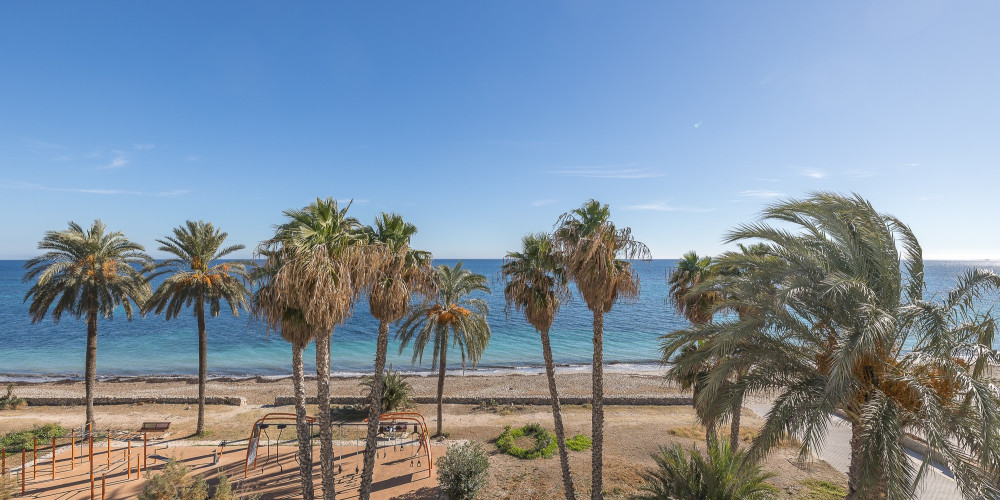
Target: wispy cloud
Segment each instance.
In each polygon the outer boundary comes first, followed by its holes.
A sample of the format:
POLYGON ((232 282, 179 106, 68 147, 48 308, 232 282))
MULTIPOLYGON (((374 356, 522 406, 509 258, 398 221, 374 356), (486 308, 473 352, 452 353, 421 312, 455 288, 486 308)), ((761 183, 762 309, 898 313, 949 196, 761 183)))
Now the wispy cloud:
POLYGON ((692 126, 695 128, 700 128, 700 127, 703 123, 703 121, 699 121, 692 126))
POLYGON ((118 150, 113 150, 112 152, 114 156, 109 163, 105 165, 97 168, 101 170, 108 169, 114 169, 124 167, 128 162, 128 158, 125 152, 118 150))
POLYGON ((780 182, 780 179, 772 178, 750 178, 750 180, 773 183, 780 182))
POLYGON ((869 178, 878 175, 877 171, 871 170, 860 169, 856 169, 848 172, 852 177, 857 178, 869 178))
POLYGON ((549 205, 555 202, 557 200, 549 199, 543 199, 539 200, 531 201, 531 205, 535 207, 539 207, 549 205))
POLYGON ((713 211, 714 209, 691 207, 676 206, 670 205, 664 202, 652 202, 649 203, 635 205, 627 206, 624 208, 628 210, 653 211, 674 212, 704 213, 713 211))
POLYGON ((344 198, 342 199, 338 199, 336 200, 338 204, 342 205, 350 203, 353 204, 367 204, 371 201, 367 199, 360 199, 344 198))
POLYGON ((156 148, 155 144, 151 143, 143 143, 141 144, 134 144, 134 148, 141 151, 142 150, 147 150, 156 148))
POLYGON ((637 163, 631 163, 627 164, 615 165, 564 167, 552 170, 548 170, 546 173, 558 175, 591 178, 637 179, 648 178, 663 177, 665 174, 659 170, 645 167, 636 167, 637 163))
POLYGON ((909 162, 907 163, 900 163, 892 164, 889 166, 898 167, 902 167, 909 168, 918 167, 922 165, 919 163, 913 162, 909 162))
POLYGON ((153 192, 100 188, 71 188, 44 186, 44 185, 20 182, 0 182, 0 188, 31 191, 38 191, 59 192, 104 195, 126 195, 156 197, 167 197, 183 195, 191 191, 184 189, 180 189, 165 191, 153 192))
POLYGON ((822 170, 814 168, 804 168, 799 170, 799 173, 804 176, 816 179, 819 179, 827 177, 827 173, 822 170))
POLYGON ((770 190, 744 190, 739 193, 739 196, 743 198, 755 198, 759 199, 768 198, 776 198, 786 196, 786 193, 770 190))
POLYGON ((190 162, 197 162, 202 160, 202 158, 198 156, 192 155, 188 155, 185 157, 185 161, 190 162))

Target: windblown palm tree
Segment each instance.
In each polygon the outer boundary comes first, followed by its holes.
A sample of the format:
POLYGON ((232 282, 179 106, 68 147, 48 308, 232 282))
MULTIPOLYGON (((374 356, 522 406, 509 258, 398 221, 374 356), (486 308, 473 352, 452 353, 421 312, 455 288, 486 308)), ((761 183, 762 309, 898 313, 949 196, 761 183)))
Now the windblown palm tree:
POLYGON ((156 267, 162 270, 153 276, 169 273, 169 277, 158 286, 144 307, 144 311, 153 311, 157 314, 164 313, 166 321, 177 317, 183 308, 193 305, 198 328, 199 350, 199 404, 196 434, 204 434, 205 406, 207 375, 207 332, 205 318, 205 308, 207 303, 211 316, 218 316, 221 311, 221 303, 225 301, 234 317, 239 315, 239 309, 247 309, 249 293, 244 282, 249 278, 247 271, 248 263, 243 261, 219 262, 222 258, 245 247, 241 244, 222 247, 228 234, 217 229, 210 223, 187 221, 186 225, 174 229, 173 236, 156 242, 161 244, 160 250, 177 256, 159 263, 156 267))
POLYGON ((596 500, 603 497, 603 327, 604 315, 620 300, 636 299, 639 294, 639 278, 632 270, 630 260, 638 258, 649 258, 650 253, 646 245, 634 239, 629 228, 618 229, 610 220, 610 211, 607 205, 601 205, 597 200, 590 200, 582 206, 560 216, 554 236, 555 241, 559 246, 564 273, 576 286, 593 315, 593 409, 592 420, 593 452, 591 497, 596 500))
POLYGON ((299 465, 300 484, 302 488, 301 495, 304 500, 313 500, 314 496, 312 457, 312 437, 307 420, 303 353, 305 348, 315 337, 316 329, 306 323, 301 310, 290 306, 275 285, 273 280, 282 264, 282 256, 284 252, 279 241, 269 240, 258 248, 257 255, 264 258, 263 264, 254 268, 252 274, 254 286, 251 311, 257 317, 263 319, 269 331, 278 331, 283 339, 292 345, 293 387, 295 406, 298 453, 296 460, 299 465))
POLYGON ((547 377, 564 484, 564 490, 567 500, 576 500, 575 491, 571 475, 560 404, 555 378, 554 365, 549 336, 549 329, 562 303, 571 297, 550 235, 540 233, 522 237, 522 251, 507 253, 501 269, 501 276, 506 284, 504 290, 507 316, 513 309, 524 313, 526 319, 540 333, 547 377))
POLYGON ((320 453, 324 499, 331 500, 335 497, 334 486, 335 480, 333 438, 330 411, 330 342, 333 329, 343 323, 351 314, 356 300, 371 284, 380 256, 378 247, 371 248, 367 244, 367 238, 358 220, 347 215, 350 204, 340 209, 335 199, 319 199, 301 210, 285 210, 287 221, 278 227, 274 240, 284 248, 283 261, 272 281, 289 308, 301 311, 305 323, 316 329, 318 422, 320 429, 320 453))
POLYGON ((748 309, 754 313, 671 333, 664 338, 665 353, 709 337, 713 340, 702 355, 684 361, 692 363, 711 357, 717 359, 701 396, 719 410, 748 394, 776 393, 777 398, 749 452, 752 458, 764 456, 785 434, 800 437, 804 454, 822 444, 833 411, 844 414, 852 427, 848 498, 911 498, 930 462, 914 466, 900 443, 907 432, 923 436, 930 450, 949 466, 966 498, 991 498, 999 494, 994 476, 1000 465, 1000 389, 987 373, 1000 357, 993 348, 996 320, 976 307, 983 291, 1000 288, 1000 275, 975 269, 960 277, 957 288, 939 302, 924 300, 922 249, 909 227, 890 215, 880 214, 865 199, 818 192, 805 200, 782 202, 765 210, 762 222, 739 227, 727 236, 728 242, 763 241, 767 255, 735 251, 720 256, 720 265, 742 268, 743 272, 718 278, 730 301, 723 307, 748 309), (730 374, 745 369, 745 375, 730 383, 730 374))
MULTIPOLYGON (((710 279, 713 272, 711 257, 699 257, 696 252, 691 251, 684 254, 677 266, 668 276, 669 300, 679 314, 695 325, 710 323, 716 311, 715 308, 723 297, 718 291, 698 286, 710 279)), ((706 428, 706 443, 710 443, 714 438, 716 432, 714 418, 699 410, 698 397, 709 368, 710 363, 692 364, 675 363, 667 373, 669 378, 680 384, 682 390, 692 390, 692 404, 706 428), (679 371, 678 366, 686 366, 686 371, 679 371)), ((679 356, 693 356, 698 348, 704 348, 703 342, 687 346, 679 352, 679 356)), ((670 362, 670 358, 664 358, 663 362, 670 362)))
POLYGON ((460 261, 454 268, 444 265, 435 267, 435 292, 433 298, 411 312, 396 334, 401 341, 399 353, 404 351, 409 342, 413 341, 413 362, 421 362, 424 351, 429 343, 433 343, 432 369, 439 368, 437 394, 437 435, 442 435, 443 419, 443 397, 447 356, 449 342, 460 351, 463 371, 468 360, 476 366, 490 339, 491 333, 487 318, 489 307, 484 299, 468 296, 476 292, 491 293, 485 276, 465 270, 460 261))
POLYGON ((96 381, 97 331, 99 317, 112 318, 116 308, 121 306, 127 318, 131 321, 135 307, 140 309, 150 295, 150 285, 143 271, 152 261, 144 252, 144 247, 128 239, 120 232, 108 232, 105 224, 96 219, 87 231, 73 221, 65 231, 47 231, 37 247, 46 252, 26 262, 23 282, 35 281, 25 296, 24 301, 31 299, 29 310, 33 324, 42 321, 51 308, 51 319, 58 323, 65 312, 78 319, 85 318, 87 325, 87 341, 85 367, 86 401, 86 423, 94 423, 93 399, 96 381))
POLYGON ((370 312, 379 322, 369 416, 360 490, 360 499, 365 500, 370 498, 374 469, 379 417, 382 412, 382 396, 389 330, 390 325, 404 316, 409 306, 409 301, 415 293, 428 294, 431 284, 433 271, 429 264, 431 256, 429 252, 411 249, 409 245, 410 239, 417 231, 416 226, 407 222, 398 214, 388 214, 383 212, 376 218, 374 227, 367 228, 368 245, 382 247, 384 257, 377 264, 376 276, 368 292, 370 312))

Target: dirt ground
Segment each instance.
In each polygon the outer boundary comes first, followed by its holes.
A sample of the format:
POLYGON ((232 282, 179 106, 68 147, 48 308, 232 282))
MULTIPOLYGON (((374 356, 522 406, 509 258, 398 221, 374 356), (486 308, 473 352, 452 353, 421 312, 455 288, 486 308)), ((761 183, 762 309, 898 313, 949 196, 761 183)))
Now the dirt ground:
MULTIPOLYGON (((519 426, 537 421, 551 430, 553 420, 548 406, 502 407, 482 407, 471 405, 444 405, 444 423, 447 439, 434 443, 441 449, 458 440, 472 440, 482 443, 490 455, 490 479, 481 499, 543 499, 560 498, 562 485, 558 458, 523 460, 498 453, 492 442, 506 425, 519 426)), ((654 465, 651 455, 660 447, 679 443, 687 447, 694 445, 704 448, 704 431, 696 426, 693 411, 687 406, 610 406, 606 408, 604 482, 608 498, 627 498, 638 492, 641 472, 654 465)), ((97 406, 98 432, 105 429, 135 430, 145 421, 171 421, 171 432, 164 438, 178 445, 198 439, 203 445, 216 446, 221 440, 234 441, 227 449, 245 451, 246 439, 255 421, 268 412, 293 412, 293 408, 256 404, 239 407, 211 405, 207 407, 209 435, 195 438, 193 434, 197 413, 196 405, 148 405, 97 406)), ((776 474, 770 481, 788 498, 801 498, 805 495, 803 481, 807 479, 824 480, 844 487, 846 477, 822 461, 798 462, 798 448, 790 446, 776 450, 765 462, 765 469, 776 474)), ((21 410, 0 412, 0 433, 56 422, 65 427, 79 427, 84 420, 83 409, 74 407, 29 407, 21 410)), ((579 405, 567 405, 563 411, 567 435, 590 434, 591 414, 589 408, 579 405)), ((588 495, 590 480, 590 452, 571 452, 571 465, 579 497, 588 495)), ((752 412, 744 409, 743 424, 744 439, 748 440, 763 421, 752 412)), ((434 430, 436 409, 433 405, 419 405, 414 409, 428 417, 428 425, 434 430)), ((406 494, 405 498, 435 498, 434 487, 422 486, 423 494, 406 494)), ((309 407, 310 414, 315 414, 315 407, 309 407)))

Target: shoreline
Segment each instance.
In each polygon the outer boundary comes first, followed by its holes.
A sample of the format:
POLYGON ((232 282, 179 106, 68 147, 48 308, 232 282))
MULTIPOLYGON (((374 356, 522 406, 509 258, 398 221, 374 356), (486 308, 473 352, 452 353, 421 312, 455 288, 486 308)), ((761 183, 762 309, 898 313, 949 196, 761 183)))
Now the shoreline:
MULTIPOLYGON (((530 375, 545 375, 544 365, 525 365, 523 366, 481 366, 474 369, 453 368, 446 371, 447 376, 480 377, 530 375)), ((139 382, 157 383, 178 382, 197 383, 199 376, 195 373, 189 374, 174 374, 98 375, 97 379, 98 383, 116 383, 139 382)), ((0 373, 0 383, 29 384, 64 384, 85 381, 84 376, 79 374, 34 374, 0 373)), ((622 373, 639 375, 652 374, 661 374, 666 371, 667 366, 657 361, 642 361, 638 362, 605 362, 604 373, 622 373)), ((292 373, 274 374, 210 374, 207 380, 217 382, 232 382, 255 381, 263 383, 291 379, 292 373)), ((591 373, 591 364, 556 364, 555 369, 557 374, 574 373, 591 373)), ((369 375, 372 371, 350 370, 331 371, 331 379, 354 379, 369 375)), ((438 373, 429 369, 401 369, 397 371, 405 376, 417 378, 436 377, 438 373)), ((316 380, 314 371, 306 369, 306 381, 316 380)))

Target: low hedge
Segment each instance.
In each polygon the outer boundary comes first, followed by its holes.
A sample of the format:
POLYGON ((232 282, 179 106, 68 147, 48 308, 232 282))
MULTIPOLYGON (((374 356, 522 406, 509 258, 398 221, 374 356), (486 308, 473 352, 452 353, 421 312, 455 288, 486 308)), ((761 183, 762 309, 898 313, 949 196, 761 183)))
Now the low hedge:
POLYGON ((585 435, 580 434, 566 440, 566 444, 569 449, 577 452, 586 450, 592 448, 592 442, 591 438, 585 435))
POLYGON ((557 448, 557 442, 554 435, 546 430, 539 423, 535 423, 514 429, 507 425, 496 441, 496 446, 502 452, 521 459, 535 459, 541 457, 550 458, 557 448), (535 446, 529 449, 519 448, 515 443, 516 439, 523 436, 535 438, 535 446))

